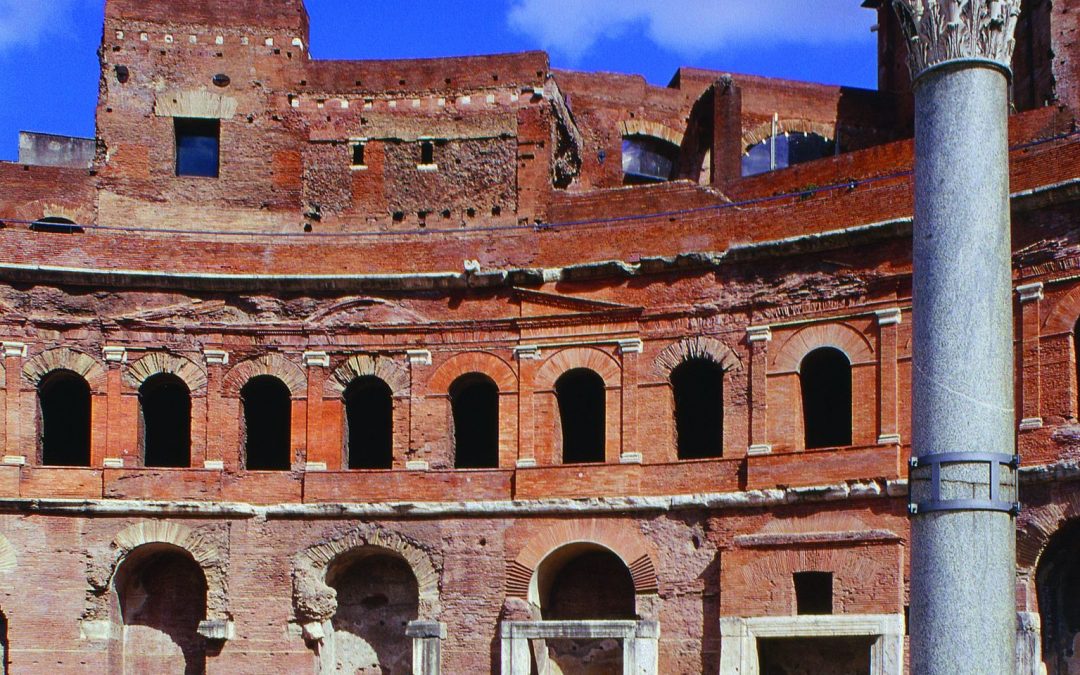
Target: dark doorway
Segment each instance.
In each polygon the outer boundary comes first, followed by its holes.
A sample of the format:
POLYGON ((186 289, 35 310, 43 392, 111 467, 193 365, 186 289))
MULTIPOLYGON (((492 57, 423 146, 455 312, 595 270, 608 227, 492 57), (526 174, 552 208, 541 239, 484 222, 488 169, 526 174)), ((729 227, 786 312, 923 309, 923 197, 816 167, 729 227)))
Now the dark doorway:
POLYGON ((604 380, 594 371, 583 368, 566 371, 556 382, 555 389, 561 423, 563 459, 564 464, 603 462, 605 458, 605 427, 606 423, 605 406, 606 393, 604 380))
POLYGON ((85 379, 72 371, 56 370, 45 376, 38 387, 38 393, 41 421, 41 436, 42 464, 54 466, 90 466, 91 406, 91 390, 85 379))
POLYGON ((392 469, 393 449, 393 405, 391 388, 384 382, 373 375, 354 379, 344 391, 347 427, 347 465, 349 469, 392 469))
POLYGON ((1042 656, 1049 675, 1074 675, 1080 672, 1080 653, 1076 653, 1075 646, 1080 630, 1080 603, 1076 602, 1080 594, 1080 521, 1072 521, 1064 526, 1053 536, 1040 557, 1036 573, 1036 585, 1042 637, 1042 656))
POLYGON ((679 459, 698 459, 722 456, 723 436, 723 370, 718 364, 706 359, 691 359, 684 362, 672 371, 671 380, 674 402, 678 455, 679 459))
POLYGON ((810 352, 802 361, 800 373, 805 439, 805 447, 809 449, 852 445, 852 378, 850 361, 842 351, 831 347, 823 347, 810 352))
POLYGON ((499 416, 499 394, 497 385, 485 375, 474 373, 459 377, 450 387, 450 394, 453 422, 453 442, 456 468, 498 468, 499 416))
POLYGON ((245 452, 246 468, 250 470, 289 470, 291 466, 291 396, 288 387, 278 378, 268 375, 262 375, 250 379, 241 391, 245 425, 245 452))
POLYGON ((188 387, 180 378, 171 374, 161 373, 148 378, 139 389, 145 467, 183 468, 191 466, 191 399, 188 387))

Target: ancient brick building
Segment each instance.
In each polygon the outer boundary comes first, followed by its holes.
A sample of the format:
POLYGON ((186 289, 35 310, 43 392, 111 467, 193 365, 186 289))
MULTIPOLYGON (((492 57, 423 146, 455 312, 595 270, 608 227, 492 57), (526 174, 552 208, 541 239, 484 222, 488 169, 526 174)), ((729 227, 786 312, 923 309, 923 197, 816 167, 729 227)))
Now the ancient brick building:
MULTIPOLYGON (((0 640, 9 672, 438 673, 531 672, 738 673, 901 673, 905 660, 911 352, 912 106, 902 36, 891 9, 877 6, 881 90, 866 91, 682 68, 665 88, 631 76, 552 70, 544 53, 407 61, 311 60, 303 0, 107 0, 96 143, 27 136, 25 162, 0 164, 0 443, 0 640)), ((1078 673, 1080 554, 1080 398, 1075 327, 1080 316, 1080 134, 1080 6, 1071 0, 1029 0, 1018 28, 1011 125, 1018 445, 1024 509, 1018 519, 1019 662, 1030 672, 1078 673)))

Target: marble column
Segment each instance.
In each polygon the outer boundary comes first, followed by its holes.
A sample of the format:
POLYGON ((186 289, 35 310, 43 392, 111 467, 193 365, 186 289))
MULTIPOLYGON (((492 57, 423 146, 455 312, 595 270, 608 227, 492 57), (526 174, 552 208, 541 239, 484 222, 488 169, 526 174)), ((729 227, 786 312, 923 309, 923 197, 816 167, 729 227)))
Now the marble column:
POLYGON ((912 507, 910 636, 912 672, 922 674, 1006 673, 1014 671, 1016 624, 1015 599, 1015 527, 1011 504, 1017 500, 1015 468, 1007 462, 1015 453, 1015 436, 1010 223, 1007 131, 1008 91, 1014 31, 1021 0, 892 0, 908 41, 915 103, 915 217, 913 237, 913 463, 910 483, 912 507))

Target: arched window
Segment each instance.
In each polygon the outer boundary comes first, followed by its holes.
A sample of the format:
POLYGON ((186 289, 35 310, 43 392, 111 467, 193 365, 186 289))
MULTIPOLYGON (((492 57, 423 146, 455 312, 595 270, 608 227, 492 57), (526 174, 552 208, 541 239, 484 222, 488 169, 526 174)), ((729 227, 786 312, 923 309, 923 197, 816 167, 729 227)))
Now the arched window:
POLYGON ((392 465, 393 408, 391 388, 375 375, 355 378, 344 391, 347 429, 347 465, 349 469, 390 469, 392 465))
POLYGON ((161 673, 205 673, 205 641, 197 632, 199 623, 206 618, 207 584, 203 571, 187 551, 167 544, 148 544, 135 549, 119 566, 114 581, 123 627, 122 631, 124 672, 161 673))
POLYGON ((742 176, 755 175, 834 155, 836 151, 835 142, 815 133, 796 132, 790 133, 784 132, 768 138, 748 148, 742 159, 742 176))
POLYGON ((622 161, 624 176, 624 184, 628 185, 669 181, 673 178, 680 150, 678 146, 662 139, 643 135, 625 136, 622 143, 622 161))
POLYGON ((46 217, 32 223, 29 228, 33 231, 67 234, 79 233, 83 232, 83 228, 79 226, 70 219, 59 217, 46 217))
POLYGON ((246 468, 250 470, 289 470, 291 466, 291 398, 289 389, 282 381, 272 375, 260 375, 250 379, 241 390, 245 425, 245 452, 246 468))
POLYGON ((172 374, 159 373, 145 380, 139 389, 144 459, 144 465, 148 467, 189 467, 191 463, 191 399, 189 389, 182 379, 172 374))
POLYGON ((852 441, 852 381, 850 361, 842 351, 831 347, 822 347, 812 351, 804 357, 800 367, 800 378, 802 398, 805 445, 807 449, 850 445, 852 441))
POLYGON ((407 625, 419 617, 419 596, 418 583, 408 563, 400 557, 378 549, 370 548, 346 554, 327 569, 327 584, 336 591, 337 608, 332 619, 332 634, 334 662, 333 673, 412 673, 412 643, 406 632, 407 625))
POLYGON ((451 386, 449 391, 453 418, 453 441, 456 468, 498 468, 499 416, 499 392, 496 383, 485 375, 473 373, 459 377, 451 386))
POLYGON ((91 392, 87 381, 74 372, 66 370, 56 370, 45 376, 38 385, 42 461, 42 465, 65 466, 90 466, 91 406, 91 392))
POLYGON ((555 383, 555 391, 559 410, 562 434, 563 464, 603 462, 605 458, 605 383, 597 373, 584 367, 566 371, 555 383))
POLYGON ((673 370, 670 378, 673 391, 678 455, 679 459, 696 459, 722 456, 723 442, 723 369, 711 360, 696 358, 687 360, 673 370))

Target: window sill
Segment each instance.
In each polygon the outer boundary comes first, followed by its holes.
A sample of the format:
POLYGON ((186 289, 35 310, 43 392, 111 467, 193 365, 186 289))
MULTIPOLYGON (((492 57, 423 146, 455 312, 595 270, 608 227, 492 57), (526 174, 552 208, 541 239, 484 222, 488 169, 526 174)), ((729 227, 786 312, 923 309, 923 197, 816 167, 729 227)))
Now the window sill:
POLYGON ((417 164, 417 171, 428 172, 438 172, 438 164, 417 164))
POLYGON ((368 166, 366 165, 351 165, 350 168, 351 171, 364 171, 368 170, 368 166))

